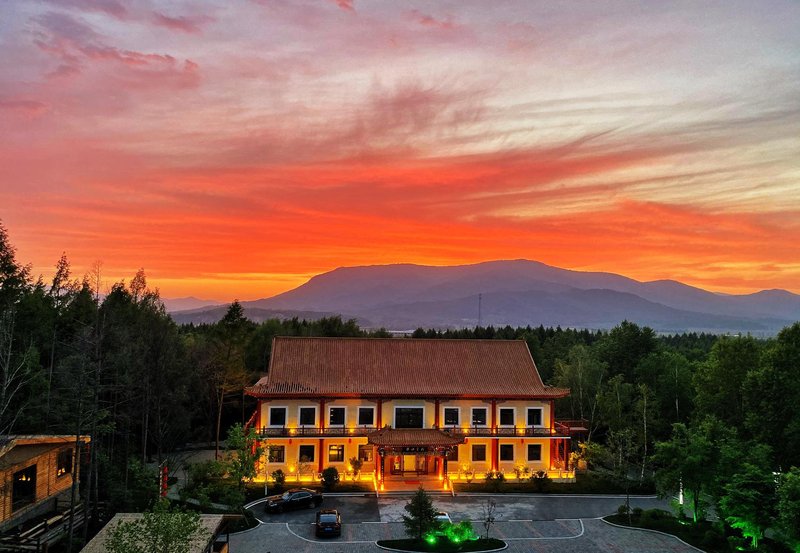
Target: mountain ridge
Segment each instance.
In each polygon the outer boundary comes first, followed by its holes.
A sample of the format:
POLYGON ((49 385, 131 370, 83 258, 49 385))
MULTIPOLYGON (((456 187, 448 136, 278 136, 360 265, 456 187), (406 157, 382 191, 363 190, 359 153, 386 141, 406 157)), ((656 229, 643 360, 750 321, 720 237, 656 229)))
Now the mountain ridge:
POLYGON ((247 314, 248 309, 287 310, 299 312, 342 313, 391 329, 426 327, 448 328, 489 324, 532 325, 609 328, 624 319, 653 327, 656 331, 675 332, 690 330, 721 332, 746 332, 769 335, 800 318, 800 296, 786 290, 774 289, 739 295, 718 294, 671 279, 640 281, 616 273, 580 271, 555 267, 536 261, 516 259, 450 266, 430 266, 406 263, 402 264, 342 267, 315 276, 296 288, 269 298, 241 302, 247 314), (479 296, 482 314, 478 314, 479 296))

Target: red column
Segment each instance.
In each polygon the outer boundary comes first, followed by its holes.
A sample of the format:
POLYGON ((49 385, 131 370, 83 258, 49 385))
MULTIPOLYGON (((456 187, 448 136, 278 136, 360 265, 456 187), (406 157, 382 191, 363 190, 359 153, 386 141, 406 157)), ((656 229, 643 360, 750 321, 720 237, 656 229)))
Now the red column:
POLYGON ((440 402, 437 398, 435 401, 435 420, 434 425, 437 430, 440 426, 440 402))
POLYGON ((377 421, 376 425, 378 429, 383 427, 382 420, 382 399, 378 399, 377 402, 377 421))
POLYGON ((324 439, 320 437, 319 441, 318 464, 318 472, 322 473, 323 469, 323 459, 324 439))
POLYGON ((324 431, 325 425, 325 402, 324 398, 320 400, 320 407, 319 422, 319 426, 321 431, 324 431))
POLYGON ((260 435, 262 426, 261 423, 262 405, 262 401, 260 398, 257 403, 257 411, 255 424, 256 428, 256 432, 260 435))
POLYGON ((495 433, 497 429, 497 402, 493 399, 491 402, 491 432, 493 436, 492 441, 492 470, 496 472, 499 468, 499 445, 495 433))
POLYGON ((555 419, 554 414, 554 400, 550 400, 550 427, 551 435, 554 431, 554 423, 555 419))

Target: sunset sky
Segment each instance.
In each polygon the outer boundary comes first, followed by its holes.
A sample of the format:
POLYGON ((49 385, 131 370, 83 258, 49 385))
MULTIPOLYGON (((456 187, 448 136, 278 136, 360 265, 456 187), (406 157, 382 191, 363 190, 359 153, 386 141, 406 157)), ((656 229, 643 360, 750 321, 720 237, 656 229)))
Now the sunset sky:
POLYGON ((800 293, 800 1, 571 2, 465 2, 221 0, 176 2, 111 0, 0 1, 0 215, 21 260, 49 279, 61 252, 66 252, 78 277, 101 259, 104 280, 130 279, 140 266, 164 297, 195 296, 219 300, 263 298, 296 286, 311 276, 341 266, 405 262, 446 265, 522 257, 572 269, 613 271, 641 280, 671 278, 712 290, 737 293, 777 287, 800 293))

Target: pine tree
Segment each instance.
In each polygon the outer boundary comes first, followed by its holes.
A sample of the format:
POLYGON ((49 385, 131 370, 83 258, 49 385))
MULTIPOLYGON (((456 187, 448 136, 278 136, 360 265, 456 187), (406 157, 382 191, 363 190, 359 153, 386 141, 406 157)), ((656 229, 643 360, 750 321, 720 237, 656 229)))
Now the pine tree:
POLYGON ((422 487, 420 487, 405 508, 409 515, 403 515, 403 521, 408 535, 421 541, 424 534, 438 526, 435 517, 437 512, 435 509, 429 496, 422 487))

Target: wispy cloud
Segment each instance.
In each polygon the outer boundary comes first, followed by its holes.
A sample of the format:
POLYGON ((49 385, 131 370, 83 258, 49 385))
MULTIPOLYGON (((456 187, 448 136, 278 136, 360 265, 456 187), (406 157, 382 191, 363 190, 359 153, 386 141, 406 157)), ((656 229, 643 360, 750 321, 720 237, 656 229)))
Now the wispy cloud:
POLYGON ((800 85, 798 5, 775 0, 757 14, 735 3, 704 7, 651 5, 637 11, 582 5, 466 2, 409 6, 392 2, 207 2, 180 4, 158 1, 50 0, 15 4, 0 24, 0 213, 23 257, 45 272, 66 247, 77 267, 103 257, 110 273, 124 276, 142 265, 169 284, 162 291, 257 298, 288 287, 303 276, 342 265, 388 262, 462 263, 503 257, 532 258, 568 267, 620 271, 644 279, 672 277, 726 291, 771 287, 797 288, 800 266, 797 185, 800 150, 800 85), (272 282, 242 279, 235 275, 290 275, 272 282))

